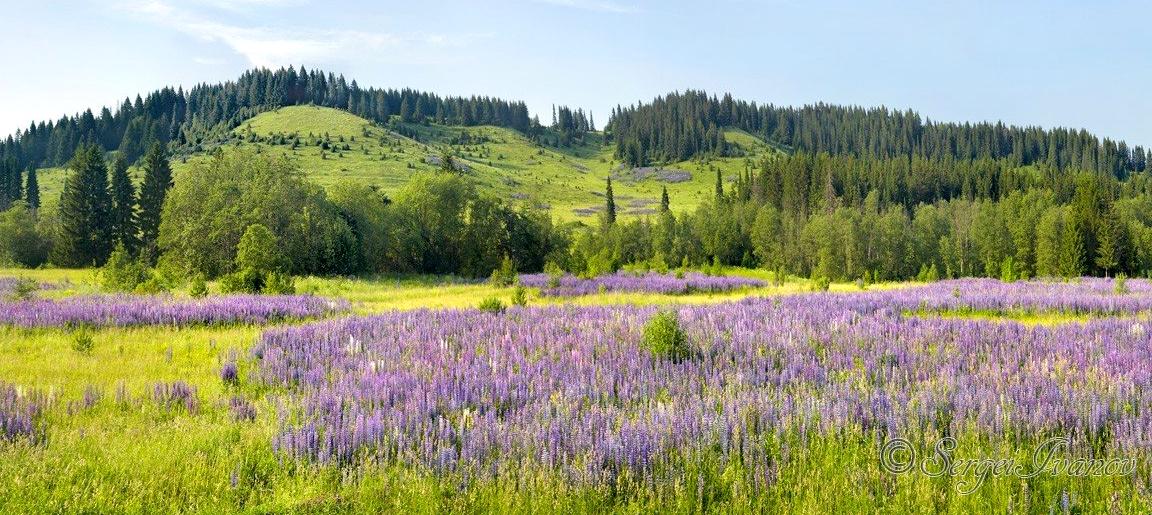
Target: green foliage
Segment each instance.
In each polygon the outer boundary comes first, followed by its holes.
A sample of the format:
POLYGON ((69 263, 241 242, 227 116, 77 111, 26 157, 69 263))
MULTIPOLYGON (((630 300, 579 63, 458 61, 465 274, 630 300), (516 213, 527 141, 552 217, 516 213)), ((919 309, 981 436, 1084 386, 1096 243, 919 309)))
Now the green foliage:
POLYGON ((545 264, 543 271, 548 277, 548 281, 547 284, 548 288, 556 288, 560 286, 561 280, 565 274, 564 270, 554 262, 550 261, 545 264))
POLYGON ((159 238, 163 208, 168 192, 172 186, 173 175, 166 151, 163 144, 155 142, 149 148, 143 160, 144 177, 139 193, 139 209, 137 221, 140 233, 140 243, 147 255, 155 255, 155 251, 159 238))
POLYGON ((0 213, 0 264, 14 264, 30 268, 41 265, 47 260, 51 243, 39 226, 33 211, 22 201, 15 201, 9 209, 0 213))
POLYGON ((201 298, 205 296, 209 293, 206 278, 202 273, 197 273, 192 276, 189 288, 189 295, 194 298, 201 298))
POLYGON ((59 232, 53 250, 52 261, 57 265, 75 267, 102 265, 112 251, 112 232, 113 224, 110 215, 112 204, 108 186, 108 173, 101 149, 93 144, 78 149, 69 166, 71 172, 65 182, 58 209, 60 219, 59 232))
POLYGON ((489 282, 493 285, 499 287, 506 287, 511 286, 517 281, 517 274, 516 269, 510 257, 505 255, 499 267, 492 272, 489 282))
POLYGON ((1120 295, 1125 295, 1131 292, 1130 291, 1127 285, 1127 276, 1122 273, 1121 274, 1117 274, 1114 280, 1114 290, 1115 294, 1120 295))
POLYGON ((6 296, 8 300, 17 302, 30 300, 33 296, 40 288, 36 280, 26 277, 22 277, 17 279, 9 292, 6 296))
POLYGON ((280 248, 278 238, 268 228, 260 224, 253 224, 246 228, 236 248, 236 256, 234 262, 237 269, 251 269, 264 274, 285 269, 286 258, 280 248))
POLYGON ((222 293, 241 293, 256 294, 260 293, 264 290, 267 279, 267 273, 248 267, 226 275, 221 277, 220 282, 220 289, 222 293))
POLYGON ((829 290, 831 281, 827 276, 816 276, 811 279, 811 291, 822 292, 829 290))
POLYGON ((478 309, 482 311, 496 314, 503 313, 506 309, 504 304, 498 297, 487 297, 480 302, 478 309))
POLYGON ((295 294, 296 290, 294 278, 288 274, 280 272, 269 272, 266 276, 261 293, 272 295, 288 295, 295 294))
MULTIPOLYGON (((326 274, 351 272, 355 239, 348 225, 318 188, 305 182, 296 166, 290 160, 244 151, 217 154, 209 161, 196 163, 182 171, 165 200, 160 232, 159 244, 164 253, 186 270, 214 277, 233 269, 240 241, 250 226, 261 225, 274 235, 282 256, 291 256, 276 265, 290 272, 326 274)), ((275 261, 275 253, 253 252, 253 257, 261 268, 275 261)))
POLYGON ((134 253, 138 246, 138 225, 136 207, 136 191, 128 172, 129 165, 123 154, 117 154, 112 164, 110 185, 111 203, 111 231, 112 243, 134 253))
POLYGON ((90 355, 94 349, 95 343, 91 331, 86 328, 80 328, 72 332, 71 339, 71 347, 75 352, 86 355, 90 355))
POLYGON ((139 286, 153 279, 148 269, 147 265, 133 258, 122 244, 118 244, 111 254, 106 263, 100 270, 101 287, 106 291, 117 292, 135 292, 139 286))
POLYGON ((656 313, 648 320, 643 329, 642 346, 656 357, 678 362, 691 357, 692 351, 689 345, 687 336, 680 324, 678 313, 671 311, 661 311, 656 313))
POLYGON ((517 284, 514 289, 511 301, 512 305, 524 307, 528 305, 528 297, 527 288, 519 284, 517 284))

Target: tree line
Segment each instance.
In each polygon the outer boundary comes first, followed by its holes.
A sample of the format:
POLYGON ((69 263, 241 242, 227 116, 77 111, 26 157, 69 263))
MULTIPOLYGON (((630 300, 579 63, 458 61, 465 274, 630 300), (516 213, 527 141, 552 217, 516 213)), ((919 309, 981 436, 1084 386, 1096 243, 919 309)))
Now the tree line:
POLYGON ((616 145, 616 157, 634 166, 682 161, 705 155, 732 155, 736 149, 725 142, 722 133, 724 128, 740 129, 759 136, 790 151, 844 155, 870 159, 922 158, 934 161, 1007 160, 1018 166, 1043 164, 1060 171, 1079 170, 1110 174, 1122 179, 1129 173, 1143 171, 1152 157, 1152 152, 1142 147, 1097 137, 1083 130, 1009 126, 1002 123, 944 123, 926 120, 912 111, 816 104, 802 107, 786 107, 736 100, 729 95, 718 98, 701 91, 689 91, 655 98, 651 103, 613 109, 607 129, 616 145))
POLYGON ((445 97, 409 89, 361 88, 354 80, 349 82, 342 75, 290 67, 277 70, 259 69, 246 72, 238 80, 217 84, 201 84, 186 91, 182 88, 164 88, 133 100, 127 99, 115 110, 105 107, 97 114, 89 110, 57 120, 35 123, 0 142, 0 162, 14 162, 18 169, 64 165, 83 145, 92 144, 107 152, 118 151, 130 164, 136 162, 153 143, 170 144, 194 153, 210 143, 225 140, 229 132, 243 121, 261 112, 289 105, 311 104, 342 109, 373 121, 386 122, 395 114, 407 122, 433 121, 453 125, 495 125, 529 133, 540 125, 530 117, 525 103, 488 97, 445 97))
MULTIPOLYGON (((1135 172, 1122 181, 1108 174, 1014 169, 998 161, 987 162, 991 179, 982 187, 943 182, 956 191, 904 197, 909 188, 897 175, 886 185, 892 160, 809 154, 798 154, 778 159, 766 159, 736 177, 717 177, 716 195, 693 212, 673 213, 665 192, 659 213, 652 219, 616 222, 610 179, 606 185, 606 212, 599 228, 579 234, 561 266, 577 273, 593 275, 611 272, 625 266, 656 269, 726 265, 766 268, 780 273, 829 280, 892 280, 984 276, 1013 280, 1034 277, 1076 277, 1084 275, 1152 274, 1152 179, 1147 172, 1135 172)), ((960 177, 966 174, 948 166, 938 161, 942 177, 960 177)))

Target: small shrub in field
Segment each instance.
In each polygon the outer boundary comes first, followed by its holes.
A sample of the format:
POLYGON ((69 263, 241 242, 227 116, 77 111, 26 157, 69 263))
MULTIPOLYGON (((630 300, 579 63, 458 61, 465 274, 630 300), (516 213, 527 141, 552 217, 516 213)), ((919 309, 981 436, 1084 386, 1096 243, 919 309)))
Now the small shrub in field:
POLYGON ((507 287, 512 285, 516 279, 516 271, 513 263, 509 256, 505 255, 501 263, 500 267, 494 270, 490 278, 491 284, 498 287, 507 287))
POLYGON ((86 329, 82 328, 73 333, 71 345, 73 350, 79 353, 87 355, 91 353, 94 347, 94 339, 90 332, 86 329))
POLYGON ((658 312, 644 325, 642 345, 656 357, 669 359, 679 362, 691 356, 691 350, 688 345, 687 337, 680 325, 678 314, 674 312, 658 312))
POLYGON ((248 293, 255 294, 263 291, 266 279, 265 275, 254 268, 250 267, 246 267, 236 272, 223 276, 220 281, 220 288, 223 293, 248 293))
POLYGON ((502 301, 495 297, 488 297, 479 303, 479 309, 482 311, 492 313, 501 313, 505 310, 505 306, 502 301))
POLYGON ((548 280, 547 284, 548 288, 558 288, 564 275, 564 271, 560 266, 553 262, 550 261, 545 264, 543 271, 548 276, 548 280))
POLYGON ((830 287, 830 279, 824 276, 820 276, 812 279, 811 289, 814 291, 828 291, 830 287))
POLYGON ((18 278, 14 284, 8 295, 8 298, 13 301, 25 301, 31 299, 34 293, 39 290, 39 285, 35 280, 28 278, 18 278))
POLYGON ((526 306, 528 303, 527 290, 524 286, 520 285, 516 285, 513 294, 511 301, 513 305, 520 306, 526 306))
POLYGON ((1130 292, 1127 286, 1127 278, 1125 274, 1118 274, 1114 280, 1114 290, 1117 295, 1124 295, 1130 292))

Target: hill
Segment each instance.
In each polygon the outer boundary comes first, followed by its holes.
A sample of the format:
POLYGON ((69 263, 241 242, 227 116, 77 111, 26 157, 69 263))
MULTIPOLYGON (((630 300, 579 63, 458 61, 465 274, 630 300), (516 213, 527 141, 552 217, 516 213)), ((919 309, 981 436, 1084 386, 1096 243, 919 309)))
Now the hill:
MULTIPOLYGON (((391 194, 399 190, 415 172, 439 169, 440 155, 448 149, 455 154, 462 172, 473 178, 484 191, 515 205, 548 209, 555 219, 593 221, 604 205, 605 179, 611 175, 619 212, 624 218, 651 215, 659 204, 662 186, 667 186, 674 210, 689 211, 713 194, 716 169, 730 181, 744 171, 746 158, 756 158, 776 152, 765 142, 745 132, 734 130, 725 133, 731 144, 743 150, 747 157, 680 162, 661 167, 631 168, 613 159, 614 147, 605 143, 602 133, 589 134, 582 145, 559 147, 540 145, 513 129, 491 126, 468 127, 399 122, 382 125, 337 109, 313 106, 290 106, 262 113, 243 122, 218 146, 225 151, 254 147, 263 152, 278 153, 296 161, 309 179, 322 186, 330 186, 344 181, 376 186, 391 194)), ((45 206, 55 205, 64 173, 60 168, 41 169, 45 206)), ((177 173, 191 162, 206 158, 212 148, 205 148, 173 164, 177 173)))

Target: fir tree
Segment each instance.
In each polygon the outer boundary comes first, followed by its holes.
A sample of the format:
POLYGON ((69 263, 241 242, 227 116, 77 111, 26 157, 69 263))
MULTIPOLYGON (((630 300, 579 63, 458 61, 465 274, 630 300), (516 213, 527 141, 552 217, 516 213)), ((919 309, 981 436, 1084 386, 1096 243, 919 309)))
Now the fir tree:
POLYGON ((665 213, 669 212, 670 208, 670 198, 666 186, 662 186, 661 204, 660 211, 661 213, 665 213))
POLYGON ((608 176, 606 184, 606 218, 605 218, 607 225, 611 225, 615 224, 617 216, 611 178, 608 176))
POLYGON ((111 250, 112 217, 112 204, 108 186, 108 172, 100 148, 90 144, 79 148, 69 166, 71 172, 65 181, 59 205, 59 236, 53 250, 53 262, 58 265, 71 267, 100 266, 104 264, 111 250))
POLYGON ((145 174, 139 193, 139 211, 137 221, 139 227, 140 241, 141 248, 150 256, 155 257, 155 247, 159 233, 162 209, 168 191, 172 185, 172 173, 167 154, 163 145, 155 142, 149 149, 145 156, 143 165, 145 174))
POLYGON ((33 210, 33 211, 38 210, 41 204, 40 197, 40 191, 38 183, 37 172, 36 167, 30 167, 27 173, 25 191, 24 196, 29 208, 33 210))
POLYGON ((724 190, 723 186, 722 173, 720 169, 716 167, 715 192, 715 197, 718 204, 724 200, 724 190))
POLYGON ((113 244, 122 247, 131 254, 136 251, 138 242, 138 230, 136 210, 136 192, 128 173, 128 162, 122 154, 118 154, 113 161, 110 184, 112 203, 112 229, 113 244))

